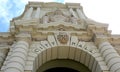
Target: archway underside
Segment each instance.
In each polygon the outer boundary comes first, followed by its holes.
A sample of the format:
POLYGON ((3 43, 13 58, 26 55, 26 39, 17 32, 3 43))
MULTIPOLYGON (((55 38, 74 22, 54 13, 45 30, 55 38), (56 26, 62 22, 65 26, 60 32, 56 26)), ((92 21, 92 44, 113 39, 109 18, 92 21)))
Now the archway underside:
MULTIPOLYGON (((62 72, 68 71, 72 72, 74 71, 75 72, 92 72, 88 69, 89 68, 84 65, 76 61, 68 59, 55 59, 57 60, 52 60, 45 63, 41 66, 40 66, 36 72, 52 72, 59 71, 57 70, 61 69, 66 70, 62 72), (70 71, 70 70, 71 70, 71 71, 70 71)), ((63 70, 60 70, 61 71, 63 70)))

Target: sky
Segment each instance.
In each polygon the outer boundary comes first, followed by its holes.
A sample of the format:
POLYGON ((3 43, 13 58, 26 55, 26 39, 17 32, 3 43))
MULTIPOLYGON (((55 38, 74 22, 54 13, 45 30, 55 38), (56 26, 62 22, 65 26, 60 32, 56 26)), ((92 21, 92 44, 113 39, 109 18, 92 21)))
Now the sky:
POLYGON ((120 34, 120 1, 118 0, 0 0, 0 32, 8 32, 9 30, 10 20, 12 20, 12 18, 19 16, 23 13, 25 6, 28 2, 29 1, 36 1, 51 2, 58 2, 62 3, 69 2, 80 3, 83 7, 84 12, 87 17, 98 22, 105 23, 109 24, 109 28, 107 29, 112 30, 112 34, 120 34))

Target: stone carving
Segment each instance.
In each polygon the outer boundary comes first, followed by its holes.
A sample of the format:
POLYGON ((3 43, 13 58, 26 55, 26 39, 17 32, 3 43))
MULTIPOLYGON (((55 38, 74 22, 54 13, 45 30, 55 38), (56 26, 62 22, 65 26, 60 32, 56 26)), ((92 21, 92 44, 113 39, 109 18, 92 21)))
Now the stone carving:
POLYGON ((78 24, 77 20, 79 19, 76 18, 72 15, 71 14, 70 21, 74 24, 78 24))
POLYGON ((57 9, 53 12, 49 12, 45 14, 46 15, 42 17, 43 23, 56 22, 61 22, 61 21, 65 22, 69 22, 69 20, 70 20, 68 16, 64 14, 63 13, 60 9, 57 9))
POLYGON ((67 34, 63 32, 60 32, 58 36, 57 37, 58 41, 62 44, 66 44, 67 43, 69 38, 67 34))
POLYGON ((43 17, 43 23, 49 23, 49 18, 47 14, 44 16, 43 17))
POLYGON ((63 21, 65 22, 69 20, 67 17, 67 16, 64 15, 61 10, 57 9, 54 13, 54 14, 50 16, 50 19, 52 22, 63 21))
POLYGON ((82 24, 84 22, 79 19, 73 16, 74 15, 69 15, 69 16, 64 14, 60 9, 57 9, 53 12, 49 12, 44 15, 41 20, 42 20, 42 23, 46 23, 55 22, 69 22, 73 24, 82 24))

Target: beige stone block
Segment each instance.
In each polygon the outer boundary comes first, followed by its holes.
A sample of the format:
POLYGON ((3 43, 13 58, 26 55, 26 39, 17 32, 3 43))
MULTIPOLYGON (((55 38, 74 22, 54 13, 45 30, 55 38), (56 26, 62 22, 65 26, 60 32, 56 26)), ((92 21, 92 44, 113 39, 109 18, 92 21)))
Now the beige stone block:
POLYGON ((69 54, 68 58, 70 59, 74 59, 75 57, 76 48, 70 47, 69 50, 69 54))
POLYGON ((17 62, 24 66, 25 66, 25 62, 23 58, 17 57, 14 57, 10 58, 7 62, 7 63, 12 62, 17 62))
POLYGON ((57 45, 57 41, 55 39, 54 35, 48 35, 48 41, 52 47, 58 46, 57 45))
POLYGON ((81 54, 80 59, 80 63, 85 64, 85 61, 87 53, 84 51, 82 51, 81 54))
POLYGON ((35 58, 36 57, 29 56, 28 55, 27 60, 33 61, 35 58))
POLYGON ((30 52, 29 51, 28 56, 31 56, 35 58, 36 56, 37 58, 37 54, 32 52, 30 52))
POLYGON ((33 72, 30 70, 26 70, 23 72, 33 72))
POLYGON ((22 72, 18 69, 13 68, 9 68, 5 70, 3 71, 5 72, 22 72))
POLYGON ((33 65, 26 65, 25 67, 25 71, 32 71, 33 69, 33 65))
POLYGON ((115 63, 117 64, 112 65, 110 69, 110 71, 115 72, 120 69, 120 63, 115 63))
POLYGON ((38 54, 36 58, 35 56, 35 66, 37 70, 39 67, 39 65, 38 62, 39 64, 38 60, 39 62, 38 56, 38 54))
POLYGON ((80 60, 80 58, 82 50, 78 48, 76 48, 75 56, 75 60, 79 62, 80 60))
POLYGON ((78 43, 78 37, 76 36, 71 36, 70 46, 72 47, 76 47, 78 43))
POLYGON ((104 61, 103 57, 100 56, 95 58, 98 62, 103 61, 104 61))
POLYGON ((83 49, 84 45, 85 47, 85 42, 79 41, 77 45, 77 48, 83 49))
POLYGON ((110 72, 107 66, 102 64, 100 63, 102 62, 98 62, 96 69, 96 71, 94 72, 110 72))
POLYGON ((117 57, 119 57, 119 55, 115 53, 112 53, 108 54, 105 58, 106 63, 107 62, 111 59, 117 57))
POLYGON ((90 60, 91 55, 88 53, 87 52, 85 62, 85 66, 87 66, 88 67, 90 60))
POLYGON ((22 52, 26 55, 27 55, 27 51, 25 49, 21 48, 16 48, 18 49, 15 49, 11 52, 22 52))
POLYGON ((115 72, 120 72, 120 67, 119 69, 115 72))
POLYGON ((101 53, 107 49, 112 49, 114 48, 110 45, 107 45, 103 46, 103 47, 99 49, 101 53))
POLYGON ((68 57, 69 51, 69 47, 65 46, 60 46, 62 47, 58 47, 58 58, 61 59, 67 59, 68 57))
POLYGON ((103 46, 110 45, 108 42, 101 42, 103 43, 99 44, 99 48, 102 48, 103 46))
POLYGON ((97 64, 95 72, 101 72, 104 71, 100 68, 100 64, 97 64))
POLYGON ((96 58, 93 63, 92 72, 96 72, 96 68, 98 63, 96 60, 96 58))
POLYGON ((117 57, 115 58, 110 59, 107 65, 109 66, 107 67, 111 67, 116 64, 116 63, 120 65, 120 58, 117 57))
POLYGON ((25 60, 26 60, 26 56, 22 53, 20 52, 16 52, 12 54, 11 54, 10 58, 14 57, 15 56, 23 58, 25 60))
POLYGON ((41 41, 41 45, 45 48, 47 49, 52 47, 50 45, 48 42, 48 41, 41 41))
POLYGON ((42 61, 42 54, 41 52, 38 56, 38 67, 40 67, 41 66, 43 62, 42 61))
POLYGON ((28 47, 27 49, 26 45, 21 45, 23 44, 19 45, 20 44, 16 45, 13 49, 12 47, 12 52, 14 49, 18 49, 21 48, 25 50, 26 51, 28 51, 28 47))
POLYGON ((89 67, 88 67, 91 71, 93 66, 94 60, 95 60, 93 56, 90 57, 89 67))
POLYGON ((53 47, 52 50, 52 59, 57 59, 58 55, 58 47, 53 47))
POLYGON ((45 49, 42 53, 42 61, 44 64, 47 60, 47 53, 45 49))
POLYGON ((26 63, 26 67, 28 65, 33 65, 33 61, 28 61, 27 59, 26 63))
POLYGON ((52 57, 52 49, 50 48, 48 49, 47 50, 47 61, 50 61, 52 57))
MULTIPOLYGON (((6 71, 5 72, 9 72, 7 70, 10 70, 12 68, 14 72, 14 70, 21 70, 19 71, 20 72, 20 71, 23 72, 24 69, 24 66, 21 65, 22 65, 16 62, 10 62, 10 63, 7 63, 7 65, 6 65, 6 71)), ((18 72, 18 71, 17 71, 18 72)))
POLYGON ((104 51, 102 55, 103 55, 104 58, 111 53, 118 53, 113 49, 108 49, 104 51))

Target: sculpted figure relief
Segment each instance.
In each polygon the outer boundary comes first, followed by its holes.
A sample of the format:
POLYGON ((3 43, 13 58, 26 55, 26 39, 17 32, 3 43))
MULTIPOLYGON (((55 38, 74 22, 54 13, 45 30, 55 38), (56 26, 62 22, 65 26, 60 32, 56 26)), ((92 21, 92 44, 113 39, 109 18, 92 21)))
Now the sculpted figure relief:
POLYGON ((61 23, 61 21, 68 22, 69 21, 69 17, 67 17, 67 16, 63 14, 61 10, 57 9, 56 11, 47 13, 48 14, 44 14, 46 15, 42 17, 42 21, 43 23, 56 22, 60 21, 61 23))
POLYGON ((54 15, 51 15, 50 20, 53 22, 60 21, 64 21, 64 22, 68 21, 68 20, 67 16, 64 15, 61 10, 57 9, 54 13, 54 15))
POLYGON ((78 21, 80 20, 76 18, 72 15, 70 16, 65 15, 60 9, 57 9, 53 12, 49 12, 45 14, 42 18, 42 22, 44 23, 57 22, 69 22, 73 24, 78 24, 82 21, 78 21))
POLYGON ((62 44, 66 44, 68 41, 69 37, 66 33, 62 32, 61 31, 57 37, 58 41, 62 44))
POLYGON ((78 19, 76 18, 72 15, 71 14, 70 21, 74 24, 79 24, 77 23, 78 19))
POLYGON ((43 17, 43 23, 49 23, 49 18, 47 14, 43 17))

